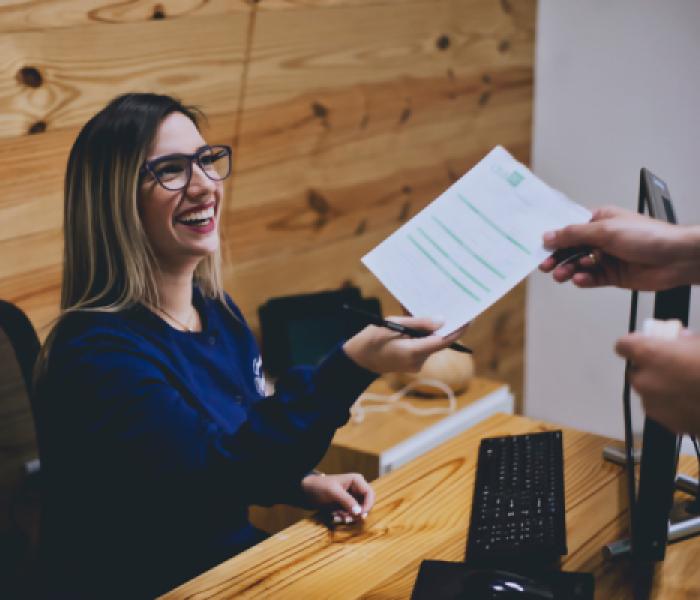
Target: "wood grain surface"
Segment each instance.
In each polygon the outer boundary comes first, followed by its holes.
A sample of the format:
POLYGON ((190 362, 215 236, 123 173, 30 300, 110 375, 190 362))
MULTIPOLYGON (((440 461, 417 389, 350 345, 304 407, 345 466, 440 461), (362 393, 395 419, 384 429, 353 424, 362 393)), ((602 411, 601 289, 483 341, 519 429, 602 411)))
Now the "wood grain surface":
MULTIPOLYGON (((420 562, 424 559, 463 561, 479 440, 485 436, 515 434, 553 429, 552 425, 516 416, 497 415, 375 482, 378 501, 364 525, 329 528, 311 519, 300 522, 165 595, 169 599, 240 598, 337 598, 392 599, 409 598, 420 562)), ((626 561, 608 562, 602 558, 601 549, 604 544, 624 536, 627 522, 623 469, 602 460, 602 450, 608 439, 564 428, 565 481, 567 520, 568 554, 562 561, 562 570, 594 572, 596 579, 596 599, 632 599, 626 561)), ((653 598, 659 600, 699 597, 700 581, 693 574, 700 556, 700 537, 669 546, 666 560, 658 567, 653 598)), ((696 461, 685 458, 680 469, 696 476, 696 461)))
POLYGON ((0 10, 0 32, 33 31, 98 24, 118 24, 134 22, 157 21, 177 19, 187 19, 193 16, 218 15, 234 12, 242 12, 247 14, 250 10, 250 3, 245 0, 163 0, 157 1, 145 0, 3 0, 0 10))
POLYGON ((235 14, 115 25, 99 24, 76 28, 62 28, 36 32, 7 33, 0 36, 0 53, 13 58, 0 64, 0 136, 11 137, 82 125, 118 93, 129 91, 161 91, 200 104, 205 111, 214 114, 234 110, 238 99, 238 85, 241 75, 247 18, 243 15, 235 14))

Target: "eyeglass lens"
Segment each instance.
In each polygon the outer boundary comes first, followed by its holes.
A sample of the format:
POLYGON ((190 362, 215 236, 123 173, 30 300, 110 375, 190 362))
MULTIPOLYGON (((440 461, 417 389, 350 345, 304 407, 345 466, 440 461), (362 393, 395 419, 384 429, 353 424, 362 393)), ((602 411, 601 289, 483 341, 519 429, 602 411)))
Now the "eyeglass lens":
MULTIPOLYGON (((166 189, 177 190, 184 188, 188 183, 190 177, 191 159, 186 156, 174 156, 157 162, 152 168, 156 177, 166 189)), ((197 156, 197 161, 207 177, 213 180, 223 180, 229 175, 231 163, 228 148, 219 146, 213 146, 203 149, 197 156)))

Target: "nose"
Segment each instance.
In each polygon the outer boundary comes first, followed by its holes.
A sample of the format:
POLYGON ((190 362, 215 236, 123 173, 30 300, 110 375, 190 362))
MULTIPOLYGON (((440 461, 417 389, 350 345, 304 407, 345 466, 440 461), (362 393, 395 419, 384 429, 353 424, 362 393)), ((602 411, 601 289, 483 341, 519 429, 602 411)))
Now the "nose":
POLYGON ((209 193, 216 191, 218 183, 207 176, 198 164, 193 161, 192 166, 192 174, 188 188, 188 192, 193 195, 199 195, 209 193))

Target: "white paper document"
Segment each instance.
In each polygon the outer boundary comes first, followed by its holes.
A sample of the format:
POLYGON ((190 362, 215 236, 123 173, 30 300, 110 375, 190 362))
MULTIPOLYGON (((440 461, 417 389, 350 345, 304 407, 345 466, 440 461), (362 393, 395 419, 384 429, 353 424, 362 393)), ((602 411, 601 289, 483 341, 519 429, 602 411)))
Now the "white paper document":
POLYGON ((439 333, 444 335, 468 323, 508 292, 552 253, 542 246, 542 233, 572 224, 590 221, 591 213, 539 179, 501 147, 497 146, 473 168, 431 203, 365 256, 361 260, 411 314, 441 319, 445 322, 439 333))

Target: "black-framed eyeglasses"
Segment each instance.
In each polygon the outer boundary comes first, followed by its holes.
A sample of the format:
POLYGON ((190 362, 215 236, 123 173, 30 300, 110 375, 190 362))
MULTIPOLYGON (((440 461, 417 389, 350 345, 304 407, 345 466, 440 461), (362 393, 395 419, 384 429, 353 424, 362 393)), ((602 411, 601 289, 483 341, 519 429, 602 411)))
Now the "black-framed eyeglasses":
POLYGON ((162 156, 144 163, 140 170, 140 177, 150 174, 163 188, 172 191, 184 190, 189 184, 192 176, 192 163, 196 162, 199 167, 208 178, 214 181, 221 181, 231 174, 232 148, 226 145, 214 145, 212 146, 204 146, 192 154, 185 154, 179 153, 162 156))

